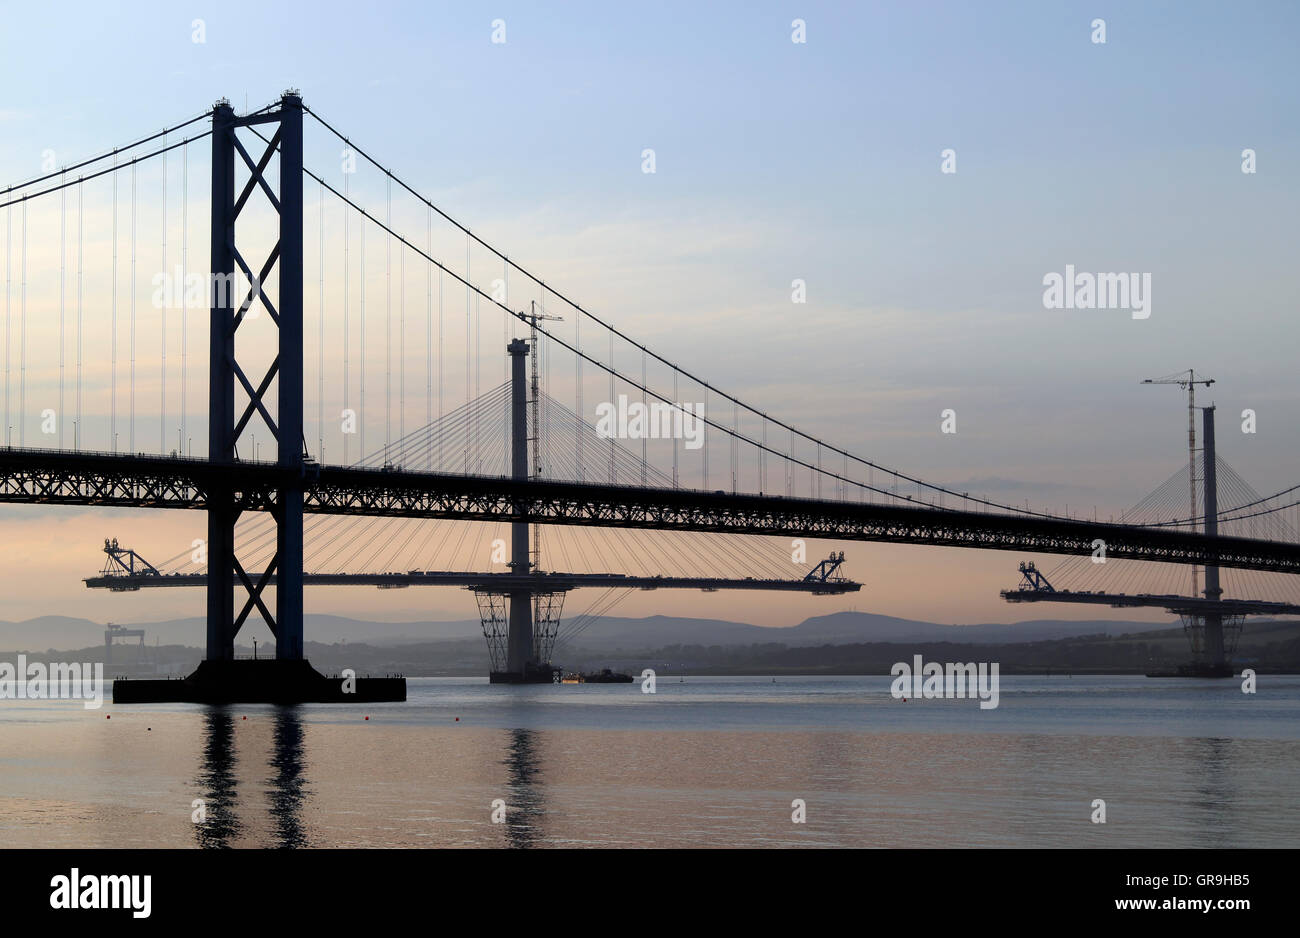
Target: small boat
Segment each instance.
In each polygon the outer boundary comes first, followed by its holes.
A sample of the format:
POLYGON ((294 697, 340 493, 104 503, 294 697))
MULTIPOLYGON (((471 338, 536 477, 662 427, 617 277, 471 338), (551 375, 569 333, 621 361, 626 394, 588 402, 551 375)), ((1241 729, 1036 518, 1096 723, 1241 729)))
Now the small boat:
POLYGON ((563 676, 561 683, 569 684, 592 683, 631 683, 635 680, 632 675, 612 671, 611 669, 605 668, 598 672, 580 673, 570 673, 563 676))
POLYGON ((1230 678, 1235 676, 1235 672, 1230 665, 1194 662, 1187 664, 1182 664, 1172 668, 1157 668, 1146 672, 1146 676, 1151 678, 1168 677, 1213 678, 1230 678))

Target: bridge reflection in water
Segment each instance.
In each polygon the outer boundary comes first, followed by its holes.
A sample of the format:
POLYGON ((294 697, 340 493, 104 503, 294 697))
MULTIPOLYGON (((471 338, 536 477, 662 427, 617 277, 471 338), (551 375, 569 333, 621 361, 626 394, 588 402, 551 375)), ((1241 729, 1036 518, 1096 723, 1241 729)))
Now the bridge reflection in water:
POLYGON ((229 847, 242 830, 235 812, 237 782, 234 770, 235 762, 233 751, 234 728, 233 719, 228 709, 223 707, 212 707, 204 714, 204 743, 201 770, 196 781, 203 804, 203 821, 193 825, 199 846, 211 848, 229 847))
MULTIPOLYGON (((305 726, 299 706, 275 707, 272 734, 265 760, 264 784, 259 785, 254 744, 245 743, 242 758, 236 743, 236 722, 245 719, 223 706, 210 706, 203 715, 203 749, 194 787, 203 803, 204 821, 194 824, 195 840, 200 848, 215 849, 252 846, 282 848, 333 846, 310 834, 305 817, 309 812, 314 792, 311 785, 312 765, 305 752, 305 726), (269 825, 258 823, 255 815, 269 816, 269 825), (264 795, 265 807, 256 804, 264 795)), ((542 733, 529 729, 503 730, 501 771, 494 771, 493 788, 505 804, 504 818, 498 825, 506 846, 522 849, 541 845, 547 836, 542 822, 546 815, 541 763, 542 733)), ((496 804, 483 803, 485 813, 496 804)), ((382 774, 382 767, 375 766, 375 775, 382 774)))
POLYGON ((985 711, 965 700, 901 703, 890 697, 888 677, 695 678, 685 684, 662 682, 656 696, 617 684, 510 688, 462 679, 416 679, 412 702, 378 707, 177 707, 89 712, 77 702, 12 701, 0 713, 0 826, 13 847, 465 847, 624 846, 674 848, 723 843, 740 846, 952 846, 1049 847, 1063 844, 1199 848, 1246 842, 1269 848, 1295 844, 1300 828, 1294 788, 1300 764, 1300 676, 1269 675, 1267 693, 1252 699, 1234 683, 1075 675, 1073 679, 1007 675, 998 709, 985 711), (1091 825, 1087 813, 1092 798, 1104 797, 1115 824, 1091 825), (807 822, 792 823, 792 800, 806 800, 807 822), (505 823, 491 823, 493 800, 506 803, 505 823), (207 819, 192 824, 193 800, 202 799, 207 819))
MULTIPOLYGON (((196 786, 204 803, 204 820, 194 825, 197 844, 204 848, 225 848, 234 846, 253 827, 241 817, 240 790, 234 728, 235 718, 228 707, 212 706, 204 715, 204 745, 200 771, 196 780, 196 786)), ((256 845, 272 847, 310 847, 302 821, 303 808, 311 792, 306 784, 303 725, 296 706, 276 707, 269 757, 267 761, 267 800, 271 822, 269 842, 256 845)))
POLYGON ((545 837, 542 821, 546 813, 539 755, 542 739, 536 731, 527 729, 509 730, 509 743, 502 763, 506 768, 507 785, 506 812, 503 826, 508 845, 515 848, 526 848, 538 845, 545 837))

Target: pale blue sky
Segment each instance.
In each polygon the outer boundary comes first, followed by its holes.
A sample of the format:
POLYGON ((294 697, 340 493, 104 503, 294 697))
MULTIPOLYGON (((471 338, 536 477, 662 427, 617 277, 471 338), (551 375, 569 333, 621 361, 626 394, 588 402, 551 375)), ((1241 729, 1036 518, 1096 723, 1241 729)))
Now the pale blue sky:
MULTIPOLYGON (((33 176, 46 148, 72 159, 132 139, 229 97, 238 109, 267 103, 288 86, 462 221, 626 331, 760 406, 864 455, 960 488, 976 479, 997 497, 1116 510, 1134 502, 1181 464, 1186 429, 1178 390, 1139 388, 1138 380, 1193 366, 1218 378, 1222 453, 1262 491, 1293 483, 1300 447, 1294 226, 1300 204, 1300 8, 1291 3, 840 4, 792 3, 209 4, 63 5, 5 3, 0 48, 0 180, 33 176), (1122 311, 1044 310, 1041 278, 1070 264, 1088 271, 1151 271, 1154 281, 1153 316, 1138 323, 1122 311), (1260 432, 1251 438, 1232 431, 1242 407, 1259 411, 1260 432), (939 435, 939 410, 957 408, 959 434, 939 435), (789 303, 791 279, 808 281, 808 305, 789 303), (958 173, 940 174, 940 150, 956 149, 958 173), (1258 151, 1258 174, 1240 173, 1244 147, 1258 151), (639 171, 644 147, 656 149, 657 174, 639 171), (807 21, 807 44, 790 42, 792 19, 807 21), (1107 20, 1106 45, 1089 41, 1095 17, 1107 20), (489 42, 495 18, 506 20, 507 43, 489 42), (191 42, 193 19, 205 20, 206 43, 191 42)), ((996 600, 997 580, 979 580, 980 596, 922 603, 877 583, 874 609, 935 618, 1012 618, 996 600)), ((1008 568, 1012 556, 942 555, 966 571, 1008 568)), ((308 162, 332 172, 337 147, 311 129, 308 162)), ((773 625, 811 611, 778 600, 773 625)), ((49 611, 49 597, 33 597, 31 612, 49 611)), ((877 564, 881 548, 855 548, 877 564)))

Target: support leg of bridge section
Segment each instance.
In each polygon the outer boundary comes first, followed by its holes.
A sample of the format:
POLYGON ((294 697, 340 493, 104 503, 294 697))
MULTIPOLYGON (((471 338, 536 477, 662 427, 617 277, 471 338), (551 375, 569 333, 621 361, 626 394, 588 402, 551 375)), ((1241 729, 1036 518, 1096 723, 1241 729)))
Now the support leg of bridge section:
MULTIPOLYGON (((209 387, 209 461, 230 464, 234 459, 234 372, 233 295, 222 285, 234 283, 235 119, 233 109, 224 101, 214 108, 212 142, 211 237, 211 287, 209 387)), ((234 660, 234 528, 236 516, 232 489, 218 481, 208 495, 207 556, 208 560, 206 660, 223 661, 234 660)))
POLYGON ((1227 668, 1225 653, 1223 622, 1223 617, 1221 613, 1210 613, 1204 619, 1204 650, 1208 666, 1214 670, 1223 670, 1227 668))
POLYGON ((509 595, 508 645, 507 671, 512 675, 524 676, 532 664, 533 640, 531 592, 525 591, 511 591, 509 595))
POLYGON ((278 490, 278 503, 277 635, 276 658, 300 661, 303 657, 303 328, 303 141, 301 97, 288 93, 281 100, 280 133, 280 225, 279 294, 278 464, 290 481, 278 490))

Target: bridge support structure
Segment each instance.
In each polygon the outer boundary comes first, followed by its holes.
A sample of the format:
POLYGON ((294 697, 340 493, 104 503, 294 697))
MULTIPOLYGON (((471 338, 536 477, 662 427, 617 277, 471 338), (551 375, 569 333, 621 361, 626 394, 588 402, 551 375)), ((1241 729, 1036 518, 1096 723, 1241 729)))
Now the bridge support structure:
POLYGON ((480 587, 470 587, 475 594, 483 632, 488 647, 490 683, 553 683, 557 672, 551 661, 567 588, 561 588, 504 591, 480 587), (518 593, 525 597, 517 602, 531 604, 532 643, 524 668, 516 671, 510 668, 508 654, 511 624, 510 609, 518 593))
POLYGON ((235 637, 253 610, 258 611, 276 638, 276 659, 300 661, 303 657, 302 514, 303 492, 303 170, 302 101, 296 92, 285 92, 277 109, 237 118, 228 103, 219 101, 214 110, 212 144, 209 460, 216 465, 238 463, 238 440, 253 419, 259 417, 277 445, 276 466, 285 471, 272 508, 277 528, 277 551, 254 583, 235 556, 234 529, 241 510, 237 491, 227 485, 211 493, 208 505, 207 661, 233 661, 235 637), (236 222, 254 195, 262 195, 279 216, 278 239, 257 273, 240 251, 236 222), (244 369, 236 336, 258 302, 277 327, 277 342, 272 363, 255 386, 244 369), (254 160, 238 137, 236 129, 259 124, 278 125, 259 160, 254 160), (280 191, 274 193, 266 177, 266 168, 278 151, 280 191), (250 285, 238 307, 234 306, 236 274, 240 272, 250 285), (239 194, 235 192, 237 159, 246 164, 250 175, 239 194), (273 614, 261 595, 274 575, 277 608, 273 614), (273 271, 277 272, 278 296, 274 303, 262 288, 273 271), (235 388, 237 381, 249 398, 241 413, 235 413, 235 388), (274 380, 279 391, 274 417, 268 407, 268 390, 274 380), (241 584, 243 601, 238 611, 232 581, 241 584))
MULTIPOLYGON (((1185 670, 1197 676, 1227 677, 1233 674, 1228 657, 1234 650, 1245 618, 1238 615, 1226 615, 1215 608, 1200 616, 1183 616, 1183 624, 1191 645, 1193 661, 1185 670)), ((1207 537, 1218 537, 1217 478, 1215 426, 1214 420, 1215 406, 1203 407, 1203 442, 1204 532, 1207 537)), ((1204 598, 1215 603, 1221 600, 1220 569, 1217 564, 1206 564, 1204 598)))
POLYGON ((303 511, 305 480, 303 405, 303 105, 297 91, 286 91, 276 107, 238 117, 225 99, 213 106, 212 125, 210 348, 209 371, 209 463, 216 469, 208 483, 206 654, 197 671, 182 681, 115 681, 114 702, 364 702, 406 699, 404 678, 326 679, 303 656, 303 511), (259 418, 276 444, 276 482, 272 499, 253 497, 236 486, 234 469, 241 463, 238 441, 254 418, 259 418), (276 551, 255 582, 238 560, 234 528, 243 510, 268 509, 276 522, 276 551), (236 224, 253 197, 263 198, 278 215, 278 238, 256 273, 241 251, 236 224), (238 332, 261 310, 268 314, 277 331, 273 359, 256 385, 245 370, 258 350, 237 342, 238 332), (240 629, 256 609, 276 639, 275 660, 235 661, 235 641, 240 629), (259 159, 253 159, 236 132, 238 128, 276 125, 259 159), (240 303, 234 306, 237 272, 250 284, 240 303), (241 190, 236 193, 236 166, 241 160, 250 173, 241 190), (279 294, 273 302, 263 288, 274 271, 279 294), (265 172, 278 155, 278 193, 265 172), (236 412, 236 382, 249 398, 241 412, 236 412), (264 601, 263 592, 274 580, 275 612, 264 601), (271 384, 278 386, 273 416, 269 405, 271 384))
MULTIPOLYGON (((564 596, 554 590, 511 589, 506 595, 505 636, 501 635, 501 605, 479 591, 480 612, 491 660, 490 683, 553 683, 557 674, 550 661, 550 652, 558 625, 564 596), (534 623, 535 613, 542 621, 534 623), (491 612, 491 620, 484 610, 491 612)), ((511 476, 513 481, 527 481, 530 476, 528 453, 528 383, 526 375, 526 358, 529 352, 528 342, 516 338, 507 347, 511 369, 511 476)), ((530 529, 526 504, 515 503, 511 528, 511 574, 525 576, 534 572, 530 549, 530 529)))

